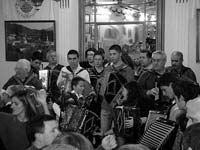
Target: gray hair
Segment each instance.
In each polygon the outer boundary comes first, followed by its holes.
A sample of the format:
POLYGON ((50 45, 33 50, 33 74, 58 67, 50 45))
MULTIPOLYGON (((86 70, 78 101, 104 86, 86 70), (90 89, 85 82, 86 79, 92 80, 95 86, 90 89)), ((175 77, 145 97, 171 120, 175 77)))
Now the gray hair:
POLYGON ((27 69, 28 73, 31 69, 30 61, 29 61, 26 59, 19 59, 16 64, 15 68, 15 72, 16 72, 20 69, 27 69))
POLYGON ((152 56, 156 54, 157 54, 161 55, 163 60, 166 62, 167 60, 167 56, 165 52, 160 50, 156 50, 156 51, 152 53, 152 56))

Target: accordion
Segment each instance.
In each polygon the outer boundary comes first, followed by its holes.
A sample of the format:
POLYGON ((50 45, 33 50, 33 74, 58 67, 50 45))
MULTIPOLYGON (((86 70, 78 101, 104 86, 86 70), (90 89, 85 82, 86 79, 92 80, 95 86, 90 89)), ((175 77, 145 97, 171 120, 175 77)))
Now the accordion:
POLYGON ((61 131, 68 131, 79 132, 85 135, 85 134, 95 132, 93 131, 97 128, 100 121, 100 120, 96 114, 94 112, 90 111, 83 107, 81 107, 74 105, 69 104, 65 109, 65 111, 61 113, 60 122, 60 127, 61 131))
POLYGON ((116 135, 118 135, 128 137, 134 135, 132 134, 137 134, 134 132, 138 132, 138 127, 137 129, 139 121, 136 119, 139 119, 140 115, 140 113, 139 109, 135 107, 125 106, 118 106, 114 108, 114 131, 116 135), (129 119, 130 117, 134 119, 134 126, 131 128, 125 128, 125 123, 124 123, 126 119, 129 119))
POLYGON ((146 122, 144 131, 146 131, 151 124, 155 122, 158 118, 163 118, 167 119, 167 113, 160 111, 158 111, 150 110, 148 115, 147 122, 146 122))
POLYGON ((65 111, 61 113, 60 122, 60 127, 61 131, 73 131, 78 132, 82 127, 82 123, 86 116, 86 109, 82 107, 79 107, 75 105, 70 105, 72 104, 68 105, 65 109, 65 111))
POLYGON ((162 118, 160 118, 155 121, 155 122, 150 125, 144 133, 144 134, 140 140, 140 142, 139 143, 148 147, 151 149, 160 150, 169 150, 172 148, 174 141, 177 129, 176 123, 173 121, 162 118))

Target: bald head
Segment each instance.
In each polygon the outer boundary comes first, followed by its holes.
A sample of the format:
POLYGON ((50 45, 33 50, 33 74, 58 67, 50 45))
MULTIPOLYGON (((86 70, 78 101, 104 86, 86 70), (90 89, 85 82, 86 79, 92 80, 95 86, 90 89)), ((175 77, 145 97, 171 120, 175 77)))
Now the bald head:
POLYGON ((182 66, 183 60, 183 56, 182 52, 178 51, 174 51, 171 55, 171 65, 176 68, 180 68, 182 66))

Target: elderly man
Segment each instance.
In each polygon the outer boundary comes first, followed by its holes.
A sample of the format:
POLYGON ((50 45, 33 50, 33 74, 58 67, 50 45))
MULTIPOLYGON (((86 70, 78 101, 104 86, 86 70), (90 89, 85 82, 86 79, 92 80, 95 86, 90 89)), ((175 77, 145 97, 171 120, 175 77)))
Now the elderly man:
POLYGON ((164 99, 160 90, 159 89, 157 85, 158 80, 161 75, 165 73, 165 66, 167 58, 165 53, 162 51, 155 51, 152 55, 152 69, 144 72, 143 73, 138 80, 138 83, 141 87, 141 94, 144 98, 148 99, 153 102, 156 108, 154 109, 162 110, 166 109, 164 104, 163 106, 162 104, 164 99))
POLYGON ((42 89, 42 85, 41 81, 36 78, 30 71, 31 69, 30 62, 28 60, 24 59, 20 59, 16 64, 15 71, 15 75, 10 78, 5 84, 2 89, 2 91, 4 91, 11 85, 23 85, 32 86, 38 90, 42 89))
POLYGON ((49 80, 50 84, 49 82, 48 92, 53 99, 54 101, 60 96, 60 92, 59 88, 58 88, 56 83, 60 72, 63 67, 64 66, 57 63, 57 58, 56 51, 54 50, 49 50, 47 53, 47 59, 49 63, 44 69, 49 70, 50 74, 49 76, 49 80))
POLYGON ((195 74, 192 70, 191 68, 187 67, 186 68, 183 64, 183 54, 179 51, 174 51, 171 55, 171 66, 170 66, 166 68, 166 72, 171 72, 176 74, 180 77, 185 77, 190 79, 196 82, 196 78, 195 74))

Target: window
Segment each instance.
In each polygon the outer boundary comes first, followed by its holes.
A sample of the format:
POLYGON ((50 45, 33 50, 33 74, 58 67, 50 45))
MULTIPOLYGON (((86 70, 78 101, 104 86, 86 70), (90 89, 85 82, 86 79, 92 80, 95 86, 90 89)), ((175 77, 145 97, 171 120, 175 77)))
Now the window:
POLYGON ((81 55, 84 55, 84 51, 91 47, 100 48, 104 48, 107 57, 108 53, 107 52, 110 46, 114 44, 118 44, 124 48, 131 50, 139 50, 145 48, 149 50, 154 51, 162 48, 162 36, 161 32, 162 28, 161 21, 163 0, 82 0, 80 4, 81 12, 80 10, 80 15, 82 19, 80 20, 81 24, 80 48, 83 50, 81 55))

